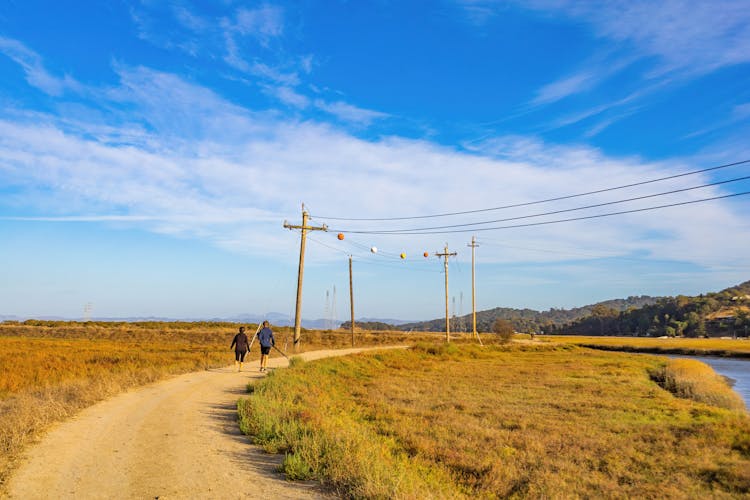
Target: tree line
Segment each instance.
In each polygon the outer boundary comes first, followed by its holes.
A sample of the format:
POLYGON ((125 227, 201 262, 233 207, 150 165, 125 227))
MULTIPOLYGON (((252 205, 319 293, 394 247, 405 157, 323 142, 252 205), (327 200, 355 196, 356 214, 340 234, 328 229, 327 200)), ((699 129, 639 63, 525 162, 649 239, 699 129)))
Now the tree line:
MULTIPOLYGON (((547 311, 538 311, 530 309, 496 308, 477 312, 477 330, 483 332, 492 332, 496 319, 508 320, 518 332, 549 334, 597 335, 668 336, 700 337, 705 336, 747 336, 750 331, 750 280, 739 285, 718 292, 691 296, 680 295, 673 297, 632 296, 625 299, 616 299, 572 309, 551 309, 547 311)), ((443 331, 445 326, 445 318, 438 318, 434 320, 395 325, 379 322, 356 323, 357 327, 366 330, 443 331)), ((453 317, 451 324, 452 331, 472 331, 471 315, 453 317)), ((340 327, 348 329, 350 324, 346 322, 340 327)))

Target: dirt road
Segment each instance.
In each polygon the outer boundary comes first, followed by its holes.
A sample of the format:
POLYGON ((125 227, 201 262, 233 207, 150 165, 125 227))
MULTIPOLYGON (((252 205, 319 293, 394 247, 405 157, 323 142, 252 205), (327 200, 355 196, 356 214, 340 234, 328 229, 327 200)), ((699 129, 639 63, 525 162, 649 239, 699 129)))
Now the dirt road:
MULTIPOLYGON (((257 360, 243 366, 243 372, 238 373, 232 368, 216 369, 184 375, 128 392, 84 410, 74 418, 55 427, 37 444, 27 450, 20 466, 9 480, 8 488, 9 498, 28 499, 55 498, 160 498, 211 498, 222 499, 245 498, 322 498, 323 494, 312 484, 286 482, 276 469, 281 457, 266 454, 251 443, 237 428, 236 401, 245 394, 247 382, 265 375, 258 372, 257 360)), ((359 352, 363 349, 306 352, 300 356, 308 360, 359 352)), ((269 368, 287 367, 285 358, 270 358, 269 368)))

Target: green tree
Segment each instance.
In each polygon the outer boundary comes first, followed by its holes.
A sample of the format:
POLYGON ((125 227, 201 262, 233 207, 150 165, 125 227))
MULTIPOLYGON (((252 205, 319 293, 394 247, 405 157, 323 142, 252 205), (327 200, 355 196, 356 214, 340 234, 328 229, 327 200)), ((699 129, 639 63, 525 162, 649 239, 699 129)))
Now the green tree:
POLYGON ((697 336, 702 337, 707 337, 707 333, 706 324, 705 318, 701 317, 698 322, 696 329, 696 332, 697 336))
POLYGON ((604 336, 604 325, 607 323, 612 322, 610 321, 618 315, 617 311, 613 309, 602 304, 597 304, 592 308, 591 315, 598 319, 600 328, 600 335, 604 336))
POLYGON ((747 335, 747 331, 750 329, 750 312, 743 310, 738 310, 736 314, 735 321, 735 325, 736 331, 739 331, 741 335, 747 335))

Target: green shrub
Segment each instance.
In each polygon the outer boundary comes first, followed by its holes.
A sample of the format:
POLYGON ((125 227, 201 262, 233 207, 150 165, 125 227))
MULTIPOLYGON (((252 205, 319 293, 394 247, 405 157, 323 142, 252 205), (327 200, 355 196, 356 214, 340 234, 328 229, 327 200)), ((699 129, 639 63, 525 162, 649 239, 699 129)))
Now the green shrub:
POLYGON ((281 466, 281 470, 286 476, 288 480, 307 480, 316 479, 310 466, 297 454, 291 453, 287 453, 281 466))

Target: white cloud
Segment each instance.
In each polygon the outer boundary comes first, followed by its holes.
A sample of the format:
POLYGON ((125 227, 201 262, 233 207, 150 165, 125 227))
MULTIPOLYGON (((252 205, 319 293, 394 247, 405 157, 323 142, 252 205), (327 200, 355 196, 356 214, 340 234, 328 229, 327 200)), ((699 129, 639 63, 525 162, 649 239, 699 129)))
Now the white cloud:
POLYGON ((315 99, 315 105, 316 107, 334 116, 343 121, 363 125, 369 125, 375 120, 385 118, 390 115, 382 112, 360 108, 344 102, 343 101, 327 102, 321 99, 315 99))
POLYGON ((532 104, 537 105, 541 105, 551 103, 578 93, 589 90, 594 86, 600 82, 600 76, 593 71, 584 71, 569 76, 544 86, 537 92, 537 96, 532 100, 532 104))
POLYGON ((277 68, 272 67, 264 63, 256 61, 252 66, 248 67, 247 71, 257 76, 259 76, 277 83, 289 86, 297 86, 300 82, 298 74, 295 72, 286 72, 277 68))
MULTIPOLYGON (((604 3, 584 2, 573 0, 530 0, 517 3, 520 7, 554 15, 560 14, 589 23, 597 35, 629 46, 642 56, 656 56, 662 60, 661 71, 678 70, 690 73, 706 73, 724 66, 750 62, 750 4, 743 0, 669 0, 658 2, 646 0, 615 0, 604 3)), ((470 19, 482 22, 506 9, 506 3, 493 0, 458 0, 459 4, 466 9, 470 19), (482 16, 475 16, 480 11, 482 16)))
MULTIPOLYGON (((610 158, 594 148, 551 145, 526 137, 502 137, 478 143, 469 154, 426 141, 389 137, 376 141, 360 139, 340 128, 319 121, 284 119, 273 113, 259 113, 231 103, 213 91, 175 75, 146 68, 115 66, 121 82, 114 88, 87 89, 87 97, 97 99, 95 107, 109 109, 109 114, 87 122, 78 108, 69 116, 9 114, 0 123, 0 180, 24 195, 0 201, 17 216, 99 221, 114 224, 137 224, 156 232, 201 239, 235 250, 289 258, 297 248, 281 225, 282 219, 298 217, 300 202, 305 202, 315 216, 392 217, 467 210, 523 202, 576 192, 652 178, 690 166, 645 162, 636 158, 610 158)), ((650 214, 632 214, 615 218, 499 231, 504 242, 522 247, 532 240, 601 256, 626 255, 639 251, 710 267, 745 254, 738 249, 750 243, 746 223, 730 203, 717 202, 650 214)), ((379 236, 350 234, 345 243, 374 244, 387 251, 421 254, 425 249, 440 249, 446 240, 464 242, 470 235, 379 236)), ((530 214, 529 210, 515 209, 487 214, 398 223, 330 222, 333 230, 416 228, 530 214)), ((384 117, 382 113, 320 100, 312 104, 344 120, 365 123, 384 117)), ((556 262, 570 257, 511 250, 487 258, 507 262, 556 262)), ((675 181, 672 186, 683 186, 701 181, 697 178, 675 181)), ((334 253, 322 248, 318 257, 334 253)), ((722 193, 718 187, 706 193, 722 193)))
POLYGON ((310 99, 307 97, 297 92, 292 88, 286 86, 278 87, 268 85, 270 86, 264 86, 265 91, 269 94, 275 97, 284 104, 300 109, 306 109, 310 104, 310 99))
POLYGON ((228 25, 236 32, 243 35, 251 35, 260 39, 263 43, 267 43, 269 39, 281 36, 284 30, 283 13, 282 9, 276 6, 266 4, 254 9, 241 8, 236 11, 235 19, 228 25))
POLYGON ((27 82, 31 85, 50 95, 58 96, 68 91, 76 92, 81 90, 82 86, 76 81, 68 75, 61 77, 54 76, 45 69, 40 57, 33 51, 28 48, 19 41, 3 37, 0 37, 0 52, 9 57, 21 66, 26 74, 27 82))
POLYGON ((283 12, 280 8, 266 5, 253 9, 239 8, 232 17, 222 18, 219 23, 225 43, 225 55, 224 60, 230 65, 241 71, 250 72, 254 70, 254 74, 265 75, 262 67, 258 72, 258 64, 252 65, 248 63, 243 55, 243 46, 245 37, 250 37, 259 43, 264 47, 268 48, 271 41, 283 35, 283 12))
MULTIPOLYGON (((610 102, 572 113, 556 121, 555 127, 565 126, 620 107, 632 100, 640 100, 666 88, 729 66, 750 63, 750 3, 743 0, 671 0, 656 2, 645 0, 615 0, 602 3, 570 0, 532 0, 510 2, 521 8, 554 18, 559 23, 561 15, 581 25, 602 42, 597 44, 597 51, 580 64, 578 69, 542 86, 530 101, 531 106, 543 106, 583 94, 589 94, 617 76, 622 76, 618 86, 621 90, 608 88, 610 102), (616 94, 630 92, 629 96, 622 98, 616 94), (617 75, 627 68, 629 75, 617 75)), ((509 3, 495 0, 457 0, 472 22, 484 24, 508 8, 509 3)), ((639 108, 629 107, 604 116, 583 135, 590 138, 639 108)), ((722 126, 712 126, 685 137, 694 137, 714 130, 722 126)))
POLYGON ((577 2, 561 2, 560 7, 574 17, 580 17, 590 21, 601 35, 619 41, 628 41, 644 54, 658 56, 664 60, 668 69, 680 69, 684 71, 703 73, 728 65, 750 62, 750 6, 747 2, 734 0, 712 0, 708 1, 678 0, 656 2, 640 1, 620 1, 605 9, 589 4, 577 2))
MULTIPOLYGON (((296 216, 299 201, 305 200, 314 215, 397 216, 435 212, 435 193, 444 193, 441 212, 525 201, 575 191, 582 178, 589 178, 593 187, 626 182, 657 174, 663 166, 645 165, 635 160, 608 159, 593 149, 552 147, 539 143, 522 145, 511 138, 503 149, 510 154, 504 159, 471 156, 423 142, 394 139, 372 144, 322 125, 285 123, 266 124, 260 137, 248 129, 245 143, 221 153, 208 146, 209 153, 200 155, 201 143, 186 151, 163 146, 158 153, 138 148, 107 146, 65 134, 54 128, 3 122, 0 127, 4 140, 0 143, 6 174, 15 185, 41 185, 53 190, 62 217, 90 218, 91 211, 105 212, 91 219, 115 222, 138 222, 159 232, 211 240, 218 245, 227 245, 225 234, 233 234, 232 245, 254 252, 267 252, 270 242, 284 242, 280 229, 281 218, 296 216), (71 205, 80 213, 69 214, 71 205), (113 217, 106 212, 125 212, 113 217)), ((582 249, 595 256, 625 255, 643 249, 665 259, 687 260, 707 265, 719 262, 729 254, 737 256, 738 245, 747 244, 734 230, 747 225, 720 203, 661 213, 657 217, 635 214, 597 222, 580 222, 491 233, 508 243, 538 240, 550 245, 582 249), (663 239, 648 238, 654 231, 668 234, 663 239), (733 227, 729 234, 721 228, 733 227)), ((369 243, 374 240, 383 249, 408 248, 410 254, 420 253, 423 248, 439 248, 447 237, 454 241, 461 236, 384 237, 352 234, 351 240, 369 243)), ((571 257, 518 251, 502 253, 500 261, 553 262, 571 257)), ((330 222, 338 228, 376 227, 372 223, 330 222)), ((505 211, 512 216, 527 211, 505 211)), ((287 254, 293 253, 295 245, 287 246, 287 254)), ((423 221, 406 225, 424 226, 423 221)))
POLYGON ((176 19, 181 25, 190 30, 197 33, 203 32, 208 29, 211 23, 207 20, 195 14, 184 6, 173 6, 174 15, 176 19))

